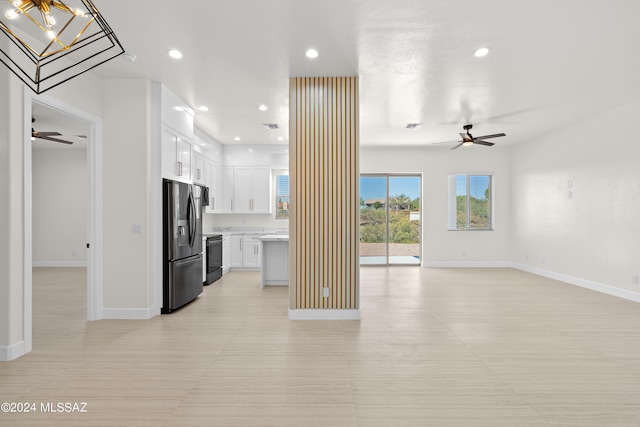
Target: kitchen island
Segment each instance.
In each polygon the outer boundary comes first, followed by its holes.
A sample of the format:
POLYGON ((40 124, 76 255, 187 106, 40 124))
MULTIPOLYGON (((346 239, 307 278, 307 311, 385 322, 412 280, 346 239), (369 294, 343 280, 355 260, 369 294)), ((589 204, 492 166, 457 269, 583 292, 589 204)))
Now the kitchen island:
POLYGON ((288 286, 289 282, 289 236, 280 234, 272 234, 259 237, 261 248, 261 258, 262 270, 261 289, 268 285, 288 286))

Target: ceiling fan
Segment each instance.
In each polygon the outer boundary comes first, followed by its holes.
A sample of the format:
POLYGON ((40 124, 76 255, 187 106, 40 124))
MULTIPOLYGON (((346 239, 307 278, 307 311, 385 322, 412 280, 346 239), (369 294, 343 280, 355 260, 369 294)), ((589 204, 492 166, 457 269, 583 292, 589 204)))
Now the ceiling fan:
MULTIPOLYGON (((459 133, 463 141, 456 141, 460 143, 450 149, 452 150, 456 149, 462 146, 469 146, 475 144, 487 146, 492 146, 495 144, 492 142, 485 141, 485 139, 488 139, 507 136, 503 133, 487 135, 476 137, 472 136, 470 130, 474 126, 471 124, 463 125, 463 129, 467 132, 465 133, 459 133)), ((450 143, 449 141, 444 143, 450 143)), ((439 144, 438 142, 434 144, 439 144)))
MULTIPOLYGON (((63 140, 58 138, 53 138, 53 136, 61 136, 62 134, 58 132, 41 132, 35 131, 32 126, 32 134, 31 136, 32 140, 39 139, 51 141, 68 144, 73 144, 72 141, 63 140)), ((35 123, 35 118, 32 118, 32 123, 35 123)))

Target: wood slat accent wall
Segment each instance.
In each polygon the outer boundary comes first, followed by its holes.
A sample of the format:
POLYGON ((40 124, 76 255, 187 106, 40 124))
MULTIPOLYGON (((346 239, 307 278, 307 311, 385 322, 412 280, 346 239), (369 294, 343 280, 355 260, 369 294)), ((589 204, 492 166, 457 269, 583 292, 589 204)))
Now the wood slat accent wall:
POLYGON ((290 78, 290 197, 290 309, 359 309, 359 94, 357 77, 327 77, 323 78, 290 78), (323 290, 325 286, 330 288, 330 297, 323 297, 323 290))

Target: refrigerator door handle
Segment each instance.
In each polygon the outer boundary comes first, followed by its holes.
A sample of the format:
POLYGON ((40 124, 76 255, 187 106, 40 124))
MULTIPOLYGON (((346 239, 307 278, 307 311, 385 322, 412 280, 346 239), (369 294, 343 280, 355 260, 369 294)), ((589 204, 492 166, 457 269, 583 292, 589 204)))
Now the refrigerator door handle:
POLYGON ((190 190, 188 198, 188 206, 189 228, 189 243, 190 247, 193 247, 195 242, 197 225, 196 224, 196 219, 195 204, 194 200, 193 195, 190 190))

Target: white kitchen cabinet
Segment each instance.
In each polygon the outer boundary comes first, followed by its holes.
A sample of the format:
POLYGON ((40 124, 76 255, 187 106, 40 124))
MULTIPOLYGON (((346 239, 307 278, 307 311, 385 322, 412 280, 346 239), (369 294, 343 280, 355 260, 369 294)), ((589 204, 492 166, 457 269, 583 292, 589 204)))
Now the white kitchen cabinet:
POLYGON ((248 268, 259 268, 261 264, 260 249, 260 241, 258 240, 258 236, 244 236, 243 243, 243 267, 248 268))
MULTIPOLYGON (((230 238, 230 267, 233 268, 243 267, 243 235, 232 235, 230 238)), ((223 251, 224 254, 224 248, 223 251)))
POLYGON ((221 212, 226 213, 234 212, 234 168, 230 166, 224 166, 221 168, 222 182, 222 187, 221 185, 222 193, 222 199, 221 212))
MULTIPOLYGON (((230 268, 238 268, 255 269, 261 267, 260 244, 258 239, 259 235, 232 235, 230 238, 230 268)), ((223 258, 225 251, 223 247, 223 258)))
POLYGON ((160 138, 161 173, 163 178, 189 183, 193 183, 192 168, 192 147, 194 135, 193 125, 194 111, 183 101, 160 83, 154 83, 152 91, 154 105, 159 106, 159 115, 154 117, 153 124, 154 130, 158 131, 160 138))
POLYGON ((222 173, 222 169, 219 165, 214 162, 210 162, 209 166, 211 169, 210 176, 211 176, 210 199, 210 204, 208 212, 213 213, 218 213, 222 212, 222 208, 223 200, 222 196, 223 192, 222 173))
POLYGON ((202 258, 202 277, 203 285, 206 281, 207 271, 207 238, 206 236, 202 236, 202 245, 203 251, 201 252, 202 258))
POLYGON ((234 192, 233 211, 237 213, 270 213, 270 174, 269 167, 263 166, 257 166, 253 167, 247 166, 238 166, 234 168, 234 192))
POLYGON ((251 211, 252 185, 253 168, 249 167, 234 167, 234 203, 233 210, 237 213, 248 213, 251 211))
POLYGON ((252 212, 257 213, 270 213, 271 199, 271 194, 270 190, 271 186, 270 167, 253 167, 253 178, 252 187, 253 191, 252 198, 252 212))
POLYGON ((223 234, 223 252, 222 263, 223 273, 228 272, 231 267, 231 240, 229 236, 223 234))
POLYGON ((163 178, 190 183, 192 182, 191 170, 192 154, 192 142, 169 127, 162 124, 161 135, 161 154, 162 174, 163 178))
POLYGON ((193 175, 193 182, 197 184, 203 185, 209 187, 210 185, 210 170, 211 169, 207 170, 206 165, 207 159, 206 161, 205 157, 199 154, 194 154, 193 158, 194 162, 193 175))

